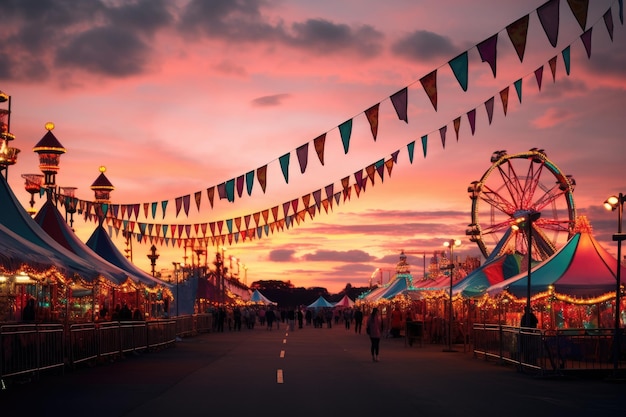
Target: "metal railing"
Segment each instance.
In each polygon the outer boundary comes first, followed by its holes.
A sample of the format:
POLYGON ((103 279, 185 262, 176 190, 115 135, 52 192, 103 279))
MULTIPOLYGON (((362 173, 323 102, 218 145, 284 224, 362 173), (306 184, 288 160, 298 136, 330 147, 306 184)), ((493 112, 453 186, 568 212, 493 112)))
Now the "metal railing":
POLYGON ((175 338, 210 331, 212 316, 204 315, 184 316, 160 320, 140 321, 102 322, 77 323, 68 325, 58 324, 0 324, 0 378, 3 387, 5 378, 24 376, 37 376, 41 371, 57 368, 63 371, 66 366, 76 366, 88 362, 97 362, 104 359, 123 355, 130 352, 150 350, 171 346, 177 342, 175 338))
POLYGON ((624 362, 625 355, 624 342, 620 343, 622 349, 617 358, 613 349, 614 335, 614 329, 581 329, 545 330, 490 324, 475 324, 473 329, 474 355, 483 356, 487 359, 493 359, 514 364, 520 368, 534 370, 542 374, 561 374, 578 371, 589 371, 608 372, 617 369, 622 370, 626 369, 624 362))

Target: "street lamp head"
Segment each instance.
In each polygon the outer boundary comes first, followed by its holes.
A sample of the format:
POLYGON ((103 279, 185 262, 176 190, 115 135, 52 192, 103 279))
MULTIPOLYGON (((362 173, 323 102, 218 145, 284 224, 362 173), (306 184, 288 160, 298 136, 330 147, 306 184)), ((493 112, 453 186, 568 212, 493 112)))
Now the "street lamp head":
POLYGON ((449 240, 444 242, 443 245, 446 247, 451 247, 449 248, 456 247, 457 247, 461 245, 461 240, 457 239, 451 239, 449 240))
POLYGON ((613 195, 613 196, 608 197, 603 204, 605 208, 609 211, 613 211, 617 208, 619 204, 624 204, 623 197, 620 202, 620 198, 617 196, 613 195))

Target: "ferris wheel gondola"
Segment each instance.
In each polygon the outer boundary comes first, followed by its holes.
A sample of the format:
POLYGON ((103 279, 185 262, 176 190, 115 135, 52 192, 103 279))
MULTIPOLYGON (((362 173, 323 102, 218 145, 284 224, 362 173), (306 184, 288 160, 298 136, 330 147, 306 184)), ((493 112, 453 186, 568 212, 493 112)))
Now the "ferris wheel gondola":
POLYGON ((576 181, 569 175, 565 175, 553 162, 548 159, 544 150, 534 148, 526 152, 510 154, 503 150, 494 152, 491 157, 491 166, 483 175, 479 181, 472 182, 468 188, 469 197, 472 201, 471 214, 471 222, 466 231, 471 241, 477 243, 483 255, 487 258, 514 251, 521 254, 528 254, 528 232, 532 233, 532 257, 537 260, 545 260, 550 256, 573 235, 576 216, 573 194, 576 181), (526 213, 539 213, 537 220, 530 222, 530 228, 514 228, 514 224, 526 213))

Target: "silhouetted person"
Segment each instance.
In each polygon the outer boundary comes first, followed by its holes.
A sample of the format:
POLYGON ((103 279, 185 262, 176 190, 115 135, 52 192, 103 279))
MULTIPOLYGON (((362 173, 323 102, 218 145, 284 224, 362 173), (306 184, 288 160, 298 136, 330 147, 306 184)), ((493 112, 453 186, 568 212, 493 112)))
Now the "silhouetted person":
POLYGON ((31 322, 35 320, 35 301, 33 298, 29 298, 26 305, 23 309, 22 313, 22 317, 23 321, 31 322))
POLYGON ((363 313, 360 308, 356 308, 354 313, 355 329, 355 333, 357 333, 361 334, 363 317, 363 313))
POLYGON ((378 313, 378 308, 373 308, 373 309, 367 321, 366 327, 366 331, 370 338, 371 344, 370 350, 371 352, 373 362, 378 362, 379 350, 380 341, 382 332, 382 322, 379 314, 378 313))

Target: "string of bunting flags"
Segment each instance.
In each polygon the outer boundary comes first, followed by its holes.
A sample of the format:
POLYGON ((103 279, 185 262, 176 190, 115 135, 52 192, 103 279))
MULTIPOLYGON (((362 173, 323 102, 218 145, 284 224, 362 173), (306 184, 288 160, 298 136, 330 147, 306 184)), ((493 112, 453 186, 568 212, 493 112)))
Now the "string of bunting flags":
MULTIPOLYGON (((391 177, 393 166, 397 163, 400 150, 395 150, 388 159, 384 158, 354 173, 354 184, 350 184, 350 176, 340 179, 341 189, 336 192, 334 183, 300 197, 283 203, 281 217, 281 205, 239 217, 203 223, 185 224, 158 224, 138 221, 142 206, 144 218, 156 218, 159 206, 164 219, 170 201, 133 204, 100 204, 74 198, 79 211, 85 219, 96 220, 104 216, 109 227, 133 237, 140 241, 177 246, 193 244, 198 241, 215 244, 236 243, 240 240, 260 238, 304 222, 308 214, 311 220, 323 208, 327 214, 333 206, 350 200, 353 188, 358 198, 369 182, 374 186, 377 174, 384 183, 384 170, 391 177)), ((497 39, 502 30, 459 55, 418 80, 437 112, 437 74, 443 67, 449 67, 463 91, 467 91, 469 80, 468 51, 476 47, 482 61, 489 64, 495 79, 497 56, 497 39)), ((235 197, 242 198, 245 189, 250 197, 256 180, 265 194, 267 183, 267 164, 245 174, 206 189, 207 197, 213 209, 216 196, 234 203, 235 197)), ((559 29, 559 0, 550 0, 534 10, 553 49, 557 44, 559 29)), ((586 30, 589 0, 566 0, 582 31, 579 37, 589 58, 591 58, 591 42, 593 26, 586 30)), ((529 14, 508 25, 505 29, 520 61, 523 62, 529 25, 529 14)), ((308 163, 309 145, 311 141, 321 164, 324 165, 324 151, 327 132, 295 149, 301 173, 305 174, 308 163)), ((408 85, 389 97, 399 120, 408 122, 408 85)), ((617 0, 611 3, 601 18, 612 42, 614 28, 611 8, 617 3, 619 20, 623 26, 623 0, 617 0)), ((520 104, 522 103, 522 80, 529 76, 535 79, 540 92, 542 84, 545 63, 531 73, 519 78, 512 84, 520 104)), ((462 117, 466 116, 472 135, 475 135, 477 106, 451 121, 458 142, 462 117)), ((380 101, 363 112, 367 118, 374 142, 377 138, 380 101)), ((338 126, 344 153, 348 154, 351 136, 353 117, 338 126)), ((191 194, 175 198, 175 214, 177 218, 182 210, 188 217, 191 203, 191 194)), ((288 176, 291 151, 278 159, 285 182, 289 182, 288 176)), ((489 125, 493 119, 495 95, 479 105, 485 107, 489 125)), ((510 84, 498 93, 506 117, 508 108, 510 84)), ((561 51, 566 74, 570 74, 570 51, 573 41, 561 51)), ((554 83, 556 79, 557 55, 547 61, 554 83)), ((436 131, 421 136, 423 158, 427 157, 428 137, 436 131)), ((448 123, 438 130, 443 149, 445 149, 448 123)), ((406 145, 410 163, 413 163, 416 140, 406 145)), ((193 193, 196 208, 200 213, 203 191, 193 193)), ((53 196, 63 205, 67 197, 60 193, 53 196)))

